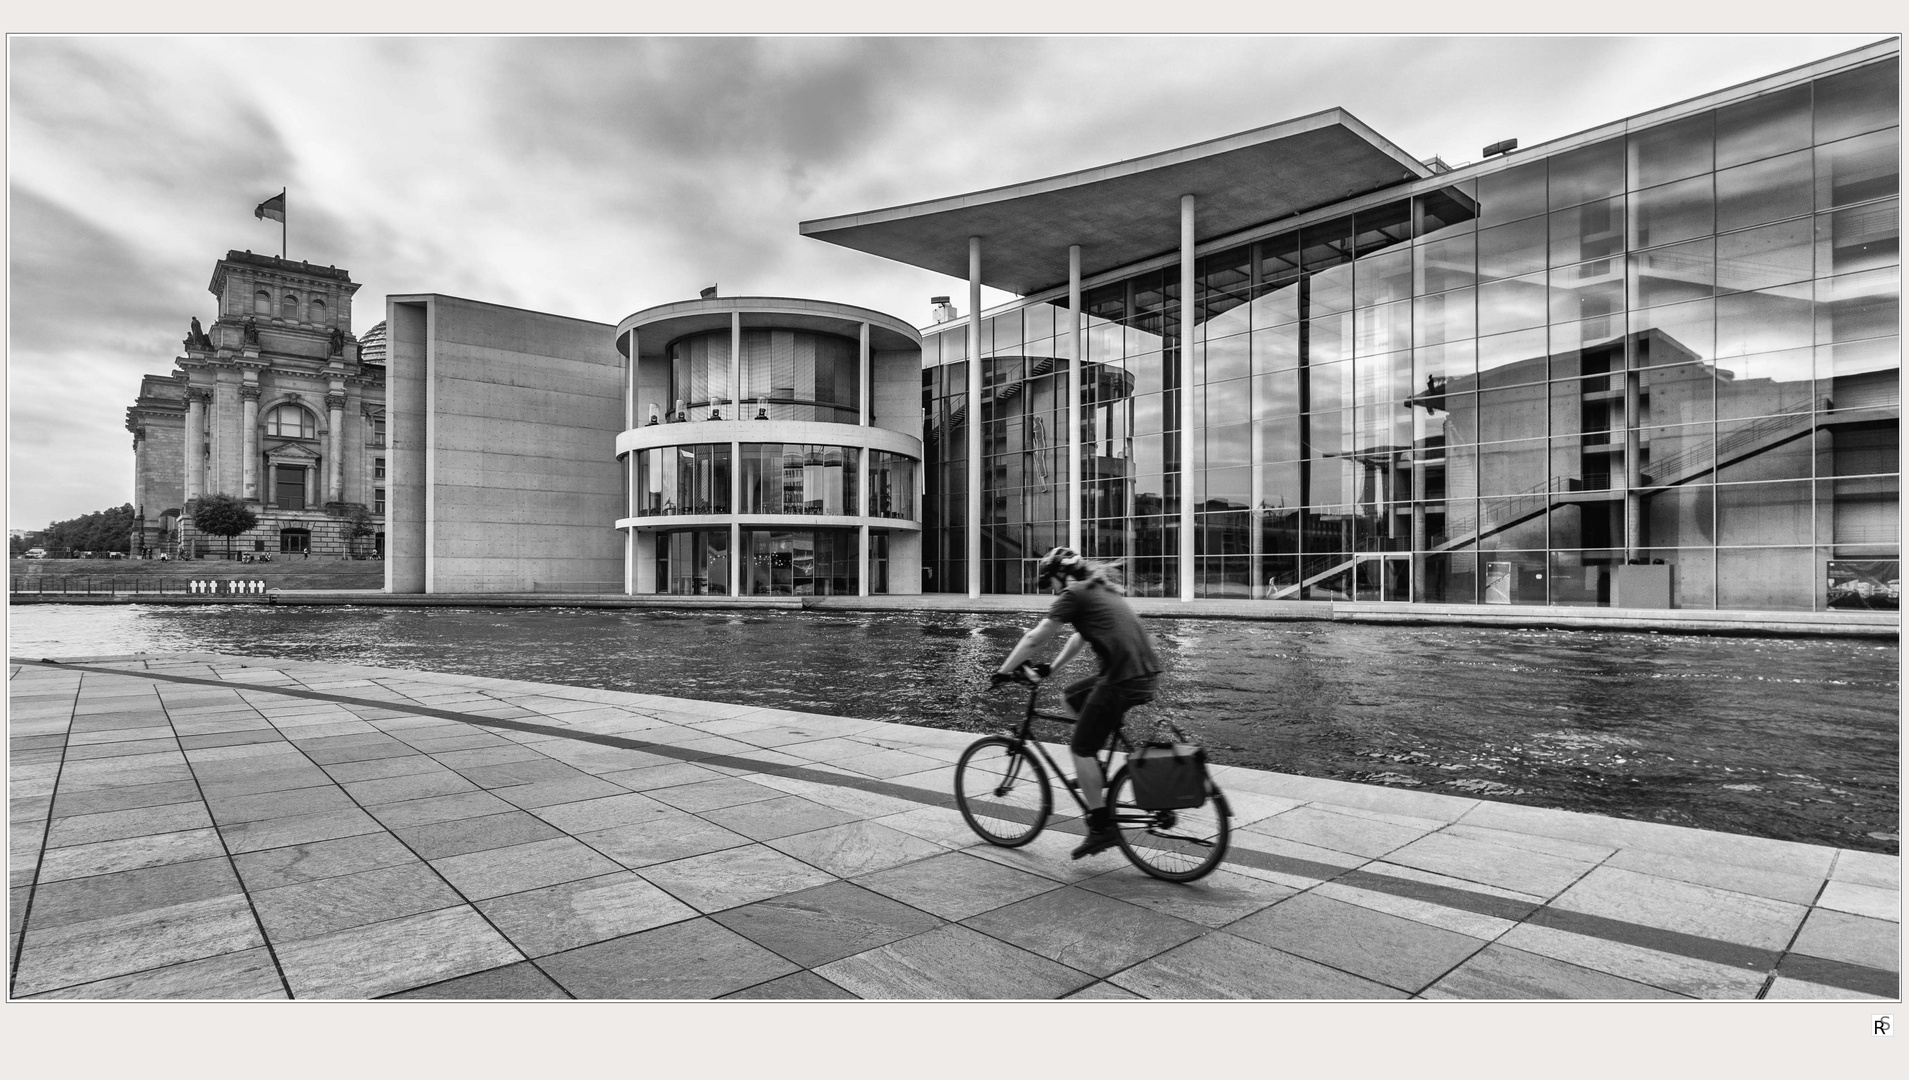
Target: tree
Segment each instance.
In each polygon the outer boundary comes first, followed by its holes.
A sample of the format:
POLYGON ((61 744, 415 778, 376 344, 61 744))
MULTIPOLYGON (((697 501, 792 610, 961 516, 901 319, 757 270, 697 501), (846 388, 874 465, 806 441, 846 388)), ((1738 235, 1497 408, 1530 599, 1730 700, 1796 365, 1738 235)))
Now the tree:
POLYGON ((45 529, 40 544, 27 546, 44 546, 53 554, 64 556, 78 551, 109 552, 114 551, 127 552, 130 548, 130 537, 134 520, 134 509, 129 503, 121 506, 88 514, 72 519, 53 523, 45 529))
POLYGON ((374 520, 369 511, 362 505, 354 505, 342 515, 345 534, 351 554, 356 557, 360 552, 360 543, 363 539, 373 536, 376 530, 374 520))
POLYGON ((239 497, 222 493, 203 496, 191 500, 188 506, 188 513, 199 530, 211 535, 225 537, 227 541, 227 556, 231 555, 231 539, 256 527, 257 515, 239 497))

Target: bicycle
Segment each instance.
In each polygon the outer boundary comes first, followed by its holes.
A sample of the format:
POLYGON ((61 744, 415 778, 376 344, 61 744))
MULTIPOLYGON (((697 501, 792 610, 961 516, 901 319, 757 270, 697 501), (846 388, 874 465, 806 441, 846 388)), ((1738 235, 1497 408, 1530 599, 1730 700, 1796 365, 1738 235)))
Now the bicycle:
MULTIPOLYGON (((984 737, 967 747, 957 762, 954 780, 956 805, 970 828, 992 845, 1013 848, 1028 844, 1042 831, 1054 807, 1049 772, 1060 778, 1084 816, 1088 810, 1075 778, 1064 772, 1032 732, 1036 718, 1073 725, 1073 717, 1036 709, 1042 680, 1029 677, 1029 666, 1022 666, 1013 680, 1031 685, 1026 711, 1017 730, 984 737)), ((1230 839, 1230 807, 1209 774, 1205 779, 1206 799, 1198 807, 1176 810, 1148 810, 1135 803, 1132 775, 1124 763, 1118 771, 1109 772, 1115 755, 1133 752, 1123 723, 1100 754, 1102 776, 1111 776, 1106 791, 1117 829, 1119 847, 1131 863, 1151 876, 1173 882, 1191 882, 1208 874, 1223 861, 1230 839)))

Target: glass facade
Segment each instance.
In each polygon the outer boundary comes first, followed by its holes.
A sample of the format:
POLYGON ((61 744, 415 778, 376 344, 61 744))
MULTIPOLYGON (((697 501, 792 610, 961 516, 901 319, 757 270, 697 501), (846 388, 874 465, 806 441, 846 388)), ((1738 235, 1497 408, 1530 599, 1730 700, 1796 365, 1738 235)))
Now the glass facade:
POLYGON ((682 595, 727 595, 730 576, 729 552, 730 532, 726 526, 722 528, 658 532, 655 537, 656 591, 661 594, 682 595))
POLYGON ((631 516, 639 517, 684 514, 720 514, 729 512, 730 500, 731 445, 724 443, 662 447, 637 452, 636 483, 631 516))
MULTIPOLYGON (((1181 499, 1192 499, 1195 596, 1279 601, 1307 599, 1608 606, 1639 582, 1665 580, 1674 607, 1793 610, 1894 606, 1899 587, 1900 256, 1898 60, 1892 58, 1515 164, 1481 163, 1252 242, 1200 255, 1184 364, 1178 265, 1148 269, 1083 293, 1082 548, 1091 557, 1121 561, 1134 594, 1179 596, 1181 499), (1186 370, 1195 426, 1180 431, 1180 371, 1186 370), (1181 492, 1181 455, 1191 457, 1192 491, 1181 492)), ((1066 299, 988 315, 982 322, 982 592, 1030 592, 1032 560, 1067 537, 1066 299)), ((924 352, 928 590, 966 591, 967 382, 965 325, 927 331, 924 352)))
POLYGON ((859 577, 859 543, 856 529, 778 529, 743 528, 742 594, 748 595, 794 596, 857 595, 859 577))
POLYGON ((808 514, 859 515, 858 476, 860 449, 853 447, 773 443, 740 445, 741 487, 741 512, 747 514, 808 514))
POLYGON ((741 333, 740 375, 743 403, 739 408, 728 402, 732 341, 729 329, 688 335, 670 343, 669 399, 689 420, 753 418, 859 424, 859 342, 841 336, 792 330, 744 328, 741 333))

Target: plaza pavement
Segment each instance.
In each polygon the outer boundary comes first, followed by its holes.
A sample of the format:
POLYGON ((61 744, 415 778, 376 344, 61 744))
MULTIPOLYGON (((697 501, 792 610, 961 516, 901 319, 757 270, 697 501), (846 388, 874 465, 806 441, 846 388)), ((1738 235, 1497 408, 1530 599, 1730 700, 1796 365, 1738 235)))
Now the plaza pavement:
POLYGON ((1900 857, 1233 768, 1216 770, 1236 812, 1233 848, 1224 869, 1191 886, 1146 878, 1115 852, 1071 862, 1079 821, 1064 817, 1026 849, 981 844, 951 807, 951 765, 973 735, 855 719, 518 681, 232 656, 175 654, 10 664, 10 996, 15 999, 715 998, 1194 999, 1900 999, 1900 857))

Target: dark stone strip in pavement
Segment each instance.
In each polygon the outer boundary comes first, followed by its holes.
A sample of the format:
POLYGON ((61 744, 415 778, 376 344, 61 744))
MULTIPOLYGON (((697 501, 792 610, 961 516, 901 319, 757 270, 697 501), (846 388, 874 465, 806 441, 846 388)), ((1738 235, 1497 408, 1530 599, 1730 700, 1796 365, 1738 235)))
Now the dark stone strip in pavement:
MULTIPOLYGON (((1513 920, 1529 918, 1532 923, 1603 940, 1631 944, 1661 952, 1767 972, 1777 967, 1777 952, 1598 916, 1546 907, 1535 909, 1526 902, 1351 869, 1327 863, 1234 847, 1228 854, 1228 862, 1323 881, 1336 880, 1367 890, 1513 920)), ((558 726, 491 717, 392 700, 374 700, 280 685, 236 684, 210 678, 42 661, 15 661, 19 663, 228 689, 241 688, 351 706, 367 706, 493 728, 552 736, 692 761, 846 787, 941 808, 955 808, 954 796, 881 780, 803 767, 770 765, 747 758, 692 750, 620 736, 579 731, 558 726)), ((1820 965, 1823 977, 1810 979, 1857 991, 1886 979, 1895 986, 1895 973, 1859 966, 1825 961, 1820 965)), ((1085 831, 1078 821, 1057 822, 1056 829, 1076 834, 1085 831)))
POLYGON ((1789 952, 1780 962, 1776 975, 1886 998, 1900 1000, 1900 978, 1896 973, 1835 960, 1789 952))

